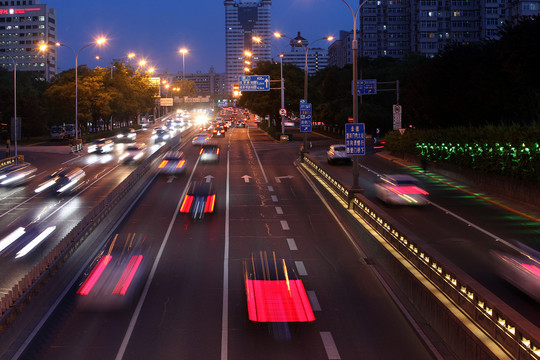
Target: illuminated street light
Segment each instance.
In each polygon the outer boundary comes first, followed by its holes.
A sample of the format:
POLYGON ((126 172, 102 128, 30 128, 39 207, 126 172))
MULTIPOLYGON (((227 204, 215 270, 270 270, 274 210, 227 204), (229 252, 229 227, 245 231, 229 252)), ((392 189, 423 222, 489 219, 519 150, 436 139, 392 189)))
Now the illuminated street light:
POLYGON ((183 70, 182 75, 182 79, 185 79, 185 54, 188 53, 188 50, 184 48, 183 48, 178 51, 182 54, 182 66, 183 70))
MULTIPOLYGON (((299 40, 297 41, 303 48, 305 52, 305 56, 304 79, 304 100, 308 103, 308 53, 311 46, 315 43, 319 41, 324 40, 330 41, 335 38, 332 36, 326 36, 313 41, 306 46, 299 40)), ((281 33, 275 32, 273 36, 280 38, 284 37, 294 41, 295 39, 289 37, 281 33)), ((307 147, 307 134, 308 133, 304 132, 303 142, 304 152, 307 147)))
POLYGON ((134 58, 136 55, 135 53, 131 52, 129 54, 128 52, 127 58, 130 59, 134 58))
POLYGON ((75 140, 78 140, 79 129, 78 126, 78 56, 82 50, 93 45, 98 45, 98 46, 102 45, 106 43, 107 39, 103 37, 101 37, 92 42, 87 44, 81 48, 75 53, 73 48, 65 44, 57 42, 55 46, 62 46, 68 48, 72 51, 75 56, 75 140))

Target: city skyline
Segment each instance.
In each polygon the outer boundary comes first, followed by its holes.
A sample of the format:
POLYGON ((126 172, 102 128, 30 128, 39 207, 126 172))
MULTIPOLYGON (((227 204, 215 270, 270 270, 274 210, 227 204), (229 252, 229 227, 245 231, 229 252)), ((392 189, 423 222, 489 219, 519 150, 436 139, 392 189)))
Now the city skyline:
MULTIPOLYGON (((186 48, 190 51, 185 56, 185 73, 207 72, 212 67, 218 72, 225 72, 225 25, 223 0, 216 3, 213 7, 204 9, 197 3, 180 4, 172 0, 160 1, 159 6, 141 1, 132 1, 129 7, 124 3, 115 3, 98 0, 92 2, 92 7, 82 10, 79 4, 66 0, 47 0, 41 2, 57 10, 57 39, 77 50, 89 43, 97 36, 106 36, 109 40, 105 47, 85 49, 80 55, 78 64, 85 64, 90 67, 107 66, 114 59, 125 57, 129 51, 136 53, 138 58, 144 58, 161 73, 165 72, 174 73, 182 72, 182 56, 177 52, 181 48, 186 48), (100 56, 103 60, 96 60, 94 56, 100 56)), ((306 0, 280 1, 273 0, 272 5, 272 30, 294 36, 300 31, 309 42, 324 36, 339 34, 339 30, 352 30, 353 20, 350 11, 341 0, 306 0)), ((58 73, 74 67, 73 53, 66 49, 58 49, 58 73)), ((288 39, 275 39, 274 44, 281 49, 287 49, 288 39)))

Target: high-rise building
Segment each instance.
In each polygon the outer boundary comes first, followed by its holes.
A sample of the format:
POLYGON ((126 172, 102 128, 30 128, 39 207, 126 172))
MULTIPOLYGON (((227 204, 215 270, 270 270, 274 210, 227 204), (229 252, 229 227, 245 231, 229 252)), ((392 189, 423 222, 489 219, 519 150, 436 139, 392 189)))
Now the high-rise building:
POLYGON ((227 93, 232 96, 233 90, 233 86, 238 83, 238 77, 244 75, 246 66, 245 61, 250 61, 253 65, 258 61, 265 61, 270 60, 271 56, 270 42, 272 37, 271 24, 271 0, 248 1, 225 0, 225 66, 227 79, 226 84, 227 93), (253 36, 259 36, 262 40, 261 44, 253 45, 253 36), (245 51, 251 52, 251 58, 246 58, 245 51))
POLYGON ((48 80, 57 73, 56 48, 52 45, 46 53, 39 52, 39 44, 47 44, 51 45, 56 43, 56 11, 45 4, 41 4, 39 0, 19 0, 15 1, 0 1, 0 67, 9 70, 13 70, 13 60, 17 66, 17 71, 35 71, 39 73, 41 78, 48 80))
MULTIPOLYGON (((540 0, 469 0, 465 1, 445 0, 382 0, 380 1, 368 1, 362 6, 359 16, 359 27, 357 31, 358 55, 373 58, 383 56, 403 58, 412 53, 422 54, 431 57, 444 50, 448 45, 473 43, 488 39, 497 39, 500 28, 506 22, 513 22, 520 17, 540 14, 540 0)), ((341 66, 352 63, 351 48, 353 33, 342 31, 339 39, 329 47, 329 66, 341 66)))
POLYGON ((283 61, 285 63, 290 63, 295 65, 302 69, 305 69, 306 59, 306 49, 307 51, 307 58, 308 74, 313 75, 320 70, 324 69, 328 64, 328 50, 320 47, 309 47, 308 39, 307 40, 301 36, 299 31, 298 35, 294 38, 290 40, 290 51, 284 52, 283 61))

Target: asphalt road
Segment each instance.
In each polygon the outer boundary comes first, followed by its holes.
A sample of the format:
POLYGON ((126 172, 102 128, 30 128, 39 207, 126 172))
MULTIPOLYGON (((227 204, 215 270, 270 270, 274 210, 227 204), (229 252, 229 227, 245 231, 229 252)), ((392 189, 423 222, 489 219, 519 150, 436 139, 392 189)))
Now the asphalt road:
POLYGON ((219 141, 221 148, 219 163, 205 164, 198 162, 198 149, 188 144, 184 146, 188 169, 185 175, 177 178, 158 177, 115 232, 122 239, 133 233, 145 236, 153 266, 139 298, 118 311, 89 311, 79 306, 75 285, 23 354, 21 359, 135 359, 146 358, 175 359, 285 359, 432 358, 424 344, 379 281, 369 265, 360 260, 340 226, 293 165, 298 150, 296 144, 277 144, 259 131, 251 129, 232 129, 219 141), (309 295, 316 319, 312 324, 259 324, 248 321, 243 281, 241 261, 260 251, 274 252, 292 261, 309 295), (216 211, 199 221, 177 212, 182 195, 191 179, 210 179, 215 185, 217 196, 216 211))

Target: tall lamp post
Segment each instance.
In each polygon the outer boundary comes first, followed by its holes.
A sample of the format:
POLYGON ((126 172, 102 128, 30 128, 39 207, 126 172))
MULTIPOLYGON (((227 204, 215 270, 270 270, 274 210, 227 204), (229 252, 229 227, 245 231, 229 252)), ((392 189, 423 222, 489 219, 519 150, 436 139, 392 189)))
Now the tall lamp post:
POLYGON ((16 160, 18 156, 17 143, 17 99, 16 95, 17 89, 16 83, 17 84, 16 76, 17 64, 13 57, 6 53, 4 53, 4 55, 10 58, 13 64, 13 71, 14 93, 14 136, 15 154, 16 160))
MULTIPOLYGON (((346 0, 342 0, 347 6, 351 12, 353 19, 353 40, 352 45, 353 79, 353 122, 358 124, 358 93, 356 89, 358 80, 357 67, 357 53, 358 47, 356 29, 357 31, 357 22, 358 14, 361 8, 367 1, 366 0, 360 3, 356 11, 353 10, 346 0)), ((353 156, 353 180, 352 184, 353 188, 357 188, 359 185, 359 165, 358 156, 353 156)))
POLYGON ((78 124, 78 56, 82 50, 93 45, 100 45, 104 44, 107 40, 106 38, 99 38, 92 42, 80 48, 75 54, 75 50, 71 47, 65 44, 61 43, 56 43, 57 46, 61 46, 69 48, 75 56, 75 140, 78 140, 79 129, 78 124))
MULTIPOLYGON (((301 45, 305 52, 305 57, 304 78, 304 99, 307 103, 308 99, 308 53, 311 46, 315 43, 322 40, 326 40, 330 41, 335 38, 332 36, 328 36, 326 37, 320 38, 308 44, 307 46, 303 44, 299 39, 297 43, 301 45)), ((306 151, 307 147, 307 132, 304 132, 303 139, 303 151, 306 151)), ((284 37, 294 41, 294 39, 282 34, 275 32, 274 35, 279 38, 284 37)))
POLYGON ((182 54, 182 70, 183 68, 182 76, 182 80, 186 79, 185 78, 185 54, 188 53, 188 50, 184 48, 183 48, 178 51, 182 54))
MULTIPOLYGON (((280 80, 281 88, 281 109, 285 108, 284 101, 284 88, 283 67, 283 52, 273 44, 271 43, 266 43, 273 47, 278 51, 280 58, 280 70, 281 82, 280 80)), ((285 115, 282 115, 281 124, 282 131, 282 135, 286 134, 285 133, 285 129, 284 124, 285 115)), ((253 37, 252 39, 259 44, 263 42, 262 38, 258 37, 253 37)))

